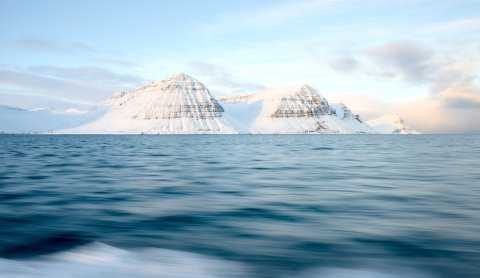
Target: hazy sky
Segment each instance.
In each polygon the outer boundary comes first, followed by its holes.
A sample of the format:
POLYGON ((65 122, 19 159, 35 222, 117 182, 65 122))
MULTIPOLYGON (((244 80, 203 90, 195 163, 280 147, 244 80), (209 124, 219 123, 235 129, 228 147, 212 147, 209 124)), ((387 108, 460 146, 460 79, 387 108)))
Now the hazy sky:
POLYGON ((86 109, 119 90, 126 90, 152 80, 158 80, 179 72, 190 74, 208 86, 214 95, 237 94, 290 85, 307 83, 317 88, 331 101, 342 101, 366 118, 386 113, 399 113, 414 127, 425 132, 480 132, 480 1, 410 1, 406 0, 344 1, 279 1, 119 1, 47 1, 0 0, 0 104, 25 108, 48 107, 59 109, 75 108, 86 109))

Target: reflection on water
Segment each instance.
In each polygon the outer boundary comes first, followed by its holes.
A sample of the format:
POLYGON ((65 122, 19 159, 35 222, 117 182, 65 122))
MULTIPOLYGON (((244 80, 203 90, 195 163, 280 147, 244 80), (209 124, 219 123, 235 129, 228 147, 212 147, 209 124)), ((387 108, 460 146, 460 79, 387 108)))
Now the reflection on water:
POLYGON ((378 136, 374 135, 290 136, 58 136, 0 135, 0 277, 104 277, 106 273, 115 277, 315 277, 471 277, 480 275, 480 136, 378 136))

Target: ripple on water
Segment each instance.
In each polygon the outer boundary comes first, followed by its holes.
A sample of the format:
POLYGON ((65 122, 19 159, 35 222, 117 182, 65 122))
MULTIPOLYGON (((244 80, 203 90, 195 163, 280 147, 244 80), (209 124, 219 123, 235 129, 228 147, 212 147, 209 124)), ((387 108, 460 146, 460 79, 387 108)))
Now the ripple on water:
POLYGON ((480 198, 479 176, 480 136, 164 136, 0 136, 0 258, 0 276, 13 273, 10 277, 39 277, 91 277, 93 269, 120 276, 124 273, 135 275, 147 272, 145 276, 176 271, 187 277, 230 277, 232 265, 227 264, 227 275, 216 276, 209 272, 211 266, 204 258, 231 262, 242 269, 243 277, 351 277, 400 277, 405 272, 408 276, 426 272, 435 277, 480 277, 480 218, 478 202, 480 198), (177 256, 161 248, 185 250, 187 256, 177 256), (182 269, 193 265, 191 273, 182 269), (57 269, 51 269, 49 262, 54 262, 57 269))

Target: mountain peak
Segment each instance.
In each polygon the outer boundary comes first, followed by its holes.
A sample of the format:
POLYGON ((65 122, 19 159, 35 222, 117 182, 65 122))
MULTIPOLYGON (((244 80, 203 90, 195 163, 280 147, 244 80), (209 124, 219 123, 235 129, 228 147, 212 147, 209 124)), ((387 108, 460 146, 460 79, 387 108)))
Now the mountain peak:
POLYGON ((299 87, 302 89, 306 89, 312 91, 317 91, 316 89, 308 84, 303 84, 299 87))
POLYGON ((174 75, 172 75, 162 80, 154 81, 147 85, 138 89, 138 90, 142 90, 154 88, 158 88, 161 90, 167 90, 177 88, 179 87, 184 88, 188 88, 196 90, 207 90, 206 86, 196 79, 187 74, 181 72, 174 75))
POLYGON ((387 134, 418 134, 419 132, 413 129, 405 123, 405 122, 399 115, 395 114, 389 114, 368 120, 367 123, 369 125, 375 130, 380 133, 387 134))
POLYGON ((170 76, 163 80, 171 79, 184 80, 186 80, 184 79, 199 81, 187 74, 182 72, 179 72, 175 74, 170 76))
POLYGON ((321 99, 325 99, 324 98, 320 93, 319 90, 312 86, 307 84, 302 84, 297 90, 297 92, 301 93, 305 93, 309 94, 318 95, 321 99))

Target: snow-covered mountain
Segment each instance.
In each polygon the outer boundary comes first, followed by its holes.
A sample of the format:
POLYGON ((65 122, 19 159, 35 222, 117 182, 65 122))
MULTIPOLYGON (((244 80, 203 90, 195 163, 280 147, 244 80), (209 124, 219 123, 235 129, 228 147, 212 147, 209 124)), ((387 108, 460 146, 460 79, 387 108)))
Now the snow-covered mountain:
POLYGON ((389 114, 383 116, 371 119, 366 122, 378 133, 387 134, 419 134, 419 132, 415 130, 408 126, 400 116, 396 115, 389 114))
POLYGON ((266 134, 295 134, 316 133, 320 134, 329 133, 374 133, 374 131, 360 119, 358 115, 356 116, 343 104, 331 104, 315 89, 307 85, 303 86, 273 90, 256 94, 241 96, 219 97, 220 104, 225 108, 225 118, 241 133, 266 134))
POLYGON ((79 127, 60 131, 60 133, 89 133, 114 134, 118 133, 133 134, 226 134, 238 133, 223 117, 224 109, 204 85, 197 80, 182 73, 163 80, 151 83, 145 86, 127 93, 123 92, 115 94, 106 100, 102 105, 110 107, 108 111, 97 120, 79 127))
POLYGON ((60 133, 96 133, 171 134, 232 134, 237 133, 260 134, 352 133, 373 133, 373 130, 356 116, 343 104, 332 105, 312 87, 305 85, 295 88, 268 91, 250 95, 222 97, 217 101, 205 86, 197 80, 187 75, 182 73, 160 81, 154 82, 133 91, 116 93, 104 101, 102 105, 110 107, 108 111, 97 120, 79 127, 60 131, 60 133))
POLYGON ((182 73, 160 81, 154 82, 128 93, 124 92, 116 93, 102 103, 110 109, 97 120, 79 127, 60 131, 60 133, 96 133, 171 134, 232 134, 237 133, 260 134, 293 134, 316 133, 373 133, 373 130, 356 116, 343 104, 332 105, 312 87, 306 85, 295 88, 290 88, 269 91, 251 95, 223 97, 217 101, 205 86, 197 80, 187 75, 182 73))
POLYGON ((238 133, 255 134, 320 134, 339 133, 343 134, 358 133, 416 133, 404 124, 402 120, 373 120, 369 122, 377 129, 372 128, 343 104, 331 104, 314 88, 307 85, 266 91, 248 95, 221 97, 217 100, 203 84, 188 75, 181 73, 160 81, 156 81, 129 92, 121 92, 114 94, 98 106, 83 114, 61 114, 48 110, 31 111, 0 107, 0 132, 11 133, 45 133, 53 131, 53 133, 70 134, 234 134, 238 133), (390 130, 386 129, 385 123, 389 124, 390 130))

